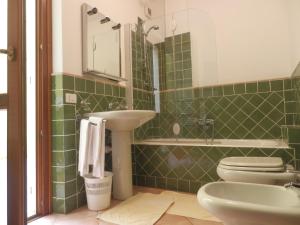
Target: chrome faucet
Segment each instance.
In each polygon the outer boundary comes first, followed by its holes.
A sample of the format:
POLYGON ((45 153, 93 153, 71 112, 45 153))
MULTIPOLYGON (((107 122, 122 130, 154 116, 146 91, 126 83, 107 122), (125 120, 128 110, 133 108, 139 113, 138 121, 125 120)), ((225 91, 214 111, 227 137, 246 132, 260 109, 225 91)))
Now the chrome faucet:
POLYGON ((201 126, 205 133, 205 140, 207 145, 207 133, 206 133, 209 128, 212 127, 211 138, 211 144, 213 143, 214 139, 214 120, 212 119, 207 119, 207 114, 203 114, 201 118, 198 120, 198 124, 201 126))
POLYGON ((128 109, 128 105, 127 107, 126 103, 122 102, 111 102, 110 104, 109 102, 108 109, 111 110, 124 110, 128 109))
POLYGON ((80 108, 81 108, 85 111, 91 111, 90 105, 91 103, 86 100, 88 99, 85 99, 81 101, 80 104, 80 108))
POLYGON ((296 188, 300 188, 300 183, 295 182, 291 182, 283 185, 285 186, 283 187, 288 188, 295 187, 296 188))

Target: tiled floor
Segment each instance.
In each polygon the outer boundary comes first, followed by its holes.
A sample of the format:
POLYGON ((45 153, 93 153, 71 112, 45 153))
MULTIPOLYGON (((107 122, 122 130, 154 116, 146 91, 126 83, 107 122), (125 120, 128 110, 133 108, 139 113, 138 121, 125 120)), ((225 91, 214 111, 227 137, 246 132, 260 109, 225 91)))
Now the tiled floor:
MULTIPOLYGON (((86 206, 76 210, 71 213, 66 215, 58 214, 54 214, 50 215, 29 223, 29 225, 114 225, 103 221, 96 220, 97 212, 89 211, 86 206)), ((163 214, 165 215, 155 224, 158 225, 222 225, 222 223, 207 221, 194 219, 186 217, 179 216, 167 214, 163 214)), ((135 187, 135 193, 140 192, 144 192, 155 193, 159 194, 162 190, 150 188, 139 187, 135 187)), ((112 200, 112 206, 117 204, 121 201, 112 200)))

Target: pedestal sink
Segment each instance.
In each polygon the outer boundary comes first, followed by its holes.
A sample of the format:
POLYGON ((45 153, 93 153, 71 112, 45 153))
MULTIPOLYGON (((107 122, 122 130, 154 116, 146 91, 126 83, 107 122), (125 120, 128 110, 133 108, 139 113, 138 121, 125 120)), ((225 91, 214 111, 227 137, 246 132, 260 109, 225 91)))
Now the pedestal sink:
POLYGON ((112 151, 113 177, 113 196, 115 199, 124 200, 133 195, 132 186, 132 170, 131 147, 131 131, 136 128, 137 128, 155 117, 155 112, 148 110, 123 110, 119 111, 113 111, 90 113, 84 116, 91 117, 98 117, 102 118, 106 120, 106 129, 110 129, 112 132, 112 151))

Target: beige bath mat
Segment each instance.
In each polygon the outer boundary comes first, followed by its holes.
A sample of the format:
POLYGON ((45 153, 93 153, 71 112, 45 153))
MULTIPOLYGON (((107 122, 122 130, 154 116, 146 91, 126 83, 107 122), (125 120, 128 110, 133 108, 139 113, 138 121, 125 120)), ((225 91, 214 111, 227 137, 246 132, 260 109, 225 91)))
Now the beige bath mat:
POLYGON ((159 220, 161 216, 165 213, 173 202, 173 197, 166 195, 162 196, 162 195, 147 193, 139 193, 116 206, 98 215, 98 218, 104 221, 116 224, 125 225, 151 225, 155 224, 155 222, 159 220))
POLYGON ((168 191, 165 191, 160 194, 161 195, 165 197, 170 197, 174 200, 174 204, 168 209, 167 213, 170 214, 176 215, 193 218, 196 219, 214 221, 219 222, 221 221, 214 217, 202 207, 201 206, 198 202, 196 195, 180 193, 168 191))

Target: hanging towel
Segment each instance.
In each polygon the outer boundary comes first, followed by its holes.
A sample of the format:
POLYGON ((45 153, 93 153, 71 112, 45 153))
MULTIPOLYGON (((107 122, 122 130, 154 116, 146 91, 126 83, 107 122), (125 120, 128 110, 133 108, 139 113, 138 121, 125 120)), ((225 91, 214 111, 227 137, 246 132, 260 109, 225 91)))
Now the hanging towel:
POLYGON ((92 152, 92 159, 91 159, 93 167, 93 176, 96 177, 103 178, 104 176, 105 162, 105 122, 106 121, 101 118, 91 117, 90 116, 89 121, 96 125, 92 126, 92 140, 91 144, 92 152))
POLYGON ((82 118, 80 125, 80 134, 79 151, 79 155, 78 170, 80 174, 80 176, 84 176, 88 174, 89 172, 89 167, 90 161, 89 163, 91 152, 91 144, 92 138, 91 131, 91 126, 90 121, 83 119, 82 118))

